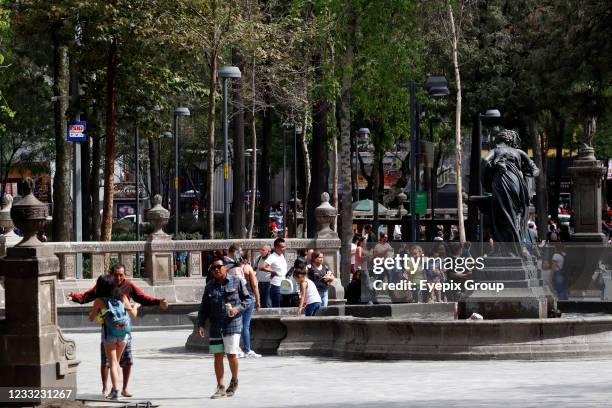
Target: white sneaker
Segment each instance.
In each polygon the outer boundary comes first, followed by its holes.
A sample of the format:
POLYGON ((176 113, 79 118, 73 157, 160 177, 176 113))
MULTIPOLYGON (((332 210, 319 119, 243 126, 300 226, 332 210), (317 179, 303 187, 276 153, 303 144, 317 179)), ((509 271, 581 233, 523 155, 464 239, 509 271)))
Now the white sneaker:
POLYGON ((252 350, 250 350, 246 355, 247 358, 258 358, 262 357, 262 355, 257 353, 252 350))
POLYGON ((245 353, 240 349, 240 350, 237 355, 238 358, 243 358, 245 357, 245 353))

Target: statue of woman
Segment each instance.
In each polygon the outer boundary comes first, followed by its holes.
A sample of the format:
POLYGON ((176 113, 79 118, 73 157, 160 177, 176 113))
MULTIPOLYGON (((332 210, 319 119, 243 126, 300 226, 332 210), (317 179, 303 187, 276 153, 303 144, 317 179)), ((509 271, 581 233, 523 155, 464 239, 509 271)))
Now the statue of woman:
POLYGON ((492 193, 491 214, 492 235, 495 242, 517 242, 522 244, 530 241, 527 230, 529 197, 526 177, 535 177, 539 175, 539 170, 525 152, 515 147, 519 136, 515 131, 503 129, 496 134, 495 141, 495 146, 484 159, 484 164, 482 168, 483 188, 492 193))

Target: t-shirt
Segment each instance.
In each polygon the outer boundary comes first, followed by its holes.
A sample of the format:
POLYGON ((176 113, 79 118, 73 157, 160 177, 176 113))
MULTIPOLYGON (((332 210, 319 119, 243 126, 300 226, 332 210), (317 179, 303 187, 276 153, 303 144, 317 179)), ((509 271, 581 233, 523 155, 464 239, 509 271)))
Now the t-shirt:
POLYGON ((264 258, 260 255, 256 260, 253 266, 253 267, 256 271, 256 277, 259 283, 260 282, 270 282, 271 278, 271 274, 269 272, 261 270, 258 268, 268 259, 269 255, 264 258))
POLYGON ((355 255, 357 249, 357 245, 355 243, 351 243, 351 265, 355 265, 355 260, 356 262, 355 255))
POLYGON ((272 252, 265 261, 270 267, 277 275, 273 276, 270 281, 271 285, 276 286, 280 286, 282 279, 284 279, 287 273, 287 263, 284 255, 280 255, 275 252, 272 252))
POLYGON ((562 270, 563 269, 564 261, 564 257, 563 255, 559 253, 555 253, 552 257, 552 261, 556 263, 558 267, 558 270, 562 270))

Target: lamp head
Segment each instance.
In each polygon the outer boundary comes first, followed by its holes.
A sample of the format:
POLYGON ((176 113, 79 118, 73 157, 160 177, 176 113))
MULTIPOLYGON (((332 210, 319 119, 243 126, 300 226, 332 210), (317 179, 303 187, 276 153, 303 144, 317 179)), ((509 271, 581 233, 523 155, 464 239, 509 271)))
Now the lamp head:
POLYGON ((358 135, 362 136, 366 136, 370 135, 370 131, 369 128, 360 128, 357 132, 358 135))
POLYGON ((174 116, 190 116, 190 112, 188 108, 184 107, 177 107, 174 112, 174 116))
POLYGON ((499 110, 497 109, 489 109, 483 114, 481 114, 481 117, 486 118, 500 118, 501 116, 501 114, 499 110))
POLYGON ((219 68, 218 72, 218 76, 221 78, 240 78, 241 76, 241 72, 239 68, 234 66, 224 66, 219 68))
POLYGON ((425 83, 425 87, 428 91, 429 96, 434 97, 446 96, 450 94, 448 87, 448 81, 445 76, 428 76, 425 83))

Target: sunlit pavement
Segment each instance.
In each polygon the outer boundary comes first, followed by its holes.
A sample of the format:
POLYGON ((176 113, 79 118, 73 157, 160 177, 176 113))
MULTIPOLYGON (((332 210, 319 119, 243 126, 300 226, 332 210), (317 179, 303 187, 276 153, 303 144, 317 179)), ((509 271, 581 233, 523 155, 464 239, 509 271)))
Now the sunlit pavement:
MULTIPOLYGON (((189 332, 185 330, 134 332, 133 348, 135 361, 129 388, 135 399, 151 401, 163 407, 338 407, 383 407, 387 408, 422 407, 609 407, 612 399, 612 360, 602 361, 575 360, 544 362, 498 361, 471 362, 467 361, 440 362, 432 361, 345 361, 300 357, 268 357, 240 360, 239 389, 234 397, 217 400, 208 399, 216 387, 211 356, 185 352, 184 344, 189 332)), ((99 370, 99 333, 71 333, 66 336, 77 341, 77 356, 81 362, 78 373, 78 397, 99 398, 101 389, 99 370)), ((229 370, 226 364, 226 384, 229 383, 229 370)))

